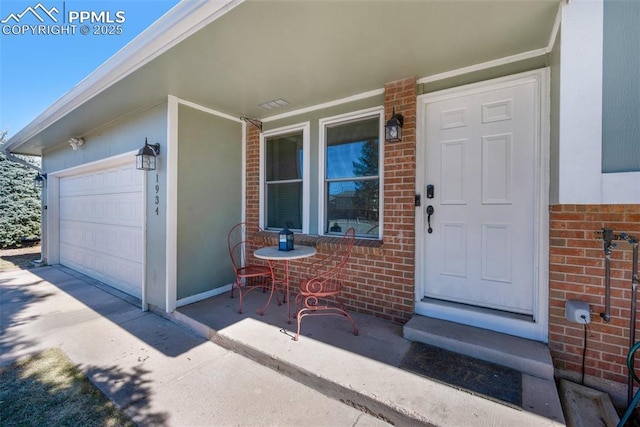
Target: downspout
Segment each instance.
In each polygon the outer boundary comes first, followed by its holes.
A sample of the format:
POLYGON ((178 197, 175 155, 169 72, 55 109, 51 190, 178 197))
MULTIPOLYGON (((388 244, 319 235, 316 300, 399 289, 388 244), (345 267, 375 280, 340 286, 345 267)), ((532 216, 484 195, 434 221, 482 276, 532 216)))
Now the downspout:
POLYGON ((9 160, 15 162, 32 169, 39 173, 42 173, 42 169, 18 157, 17 157, 10 152, 8 148, 4 148, 2 151, 9 160))

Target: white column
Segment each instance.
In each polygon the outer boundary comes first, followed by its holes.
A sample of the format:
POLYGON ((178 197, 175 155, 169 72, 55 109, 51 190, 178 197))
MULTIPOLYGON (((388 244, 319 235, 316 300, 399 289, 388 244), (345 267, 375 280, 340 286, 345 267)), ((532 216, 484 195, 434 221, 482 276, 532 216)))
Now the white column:
POLYGON ((602 152, 602 88, 603 66, 603 0, 574 0, 562 8, 561 41, 559 131, 559 202, 563 204, 584 203, 600 203, 602 199, 602 174, 601 170, 602 152))

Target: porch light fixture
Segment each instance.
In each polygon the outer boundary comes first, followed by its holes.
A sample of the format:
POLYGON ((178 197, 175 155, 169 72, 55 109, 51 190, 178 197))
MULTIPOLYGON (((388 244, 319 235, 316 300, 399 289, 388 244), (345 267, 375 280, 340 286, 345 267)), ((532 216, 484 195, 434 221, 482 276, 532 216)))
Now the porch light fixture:
POLYGON ((394 107, 392 116, 387 122, 385 128, 385 138, 387 142, 397 142, 402 141, 402 136, 403 116, 396 113, 394 107))
POLYGON ((71 137, 68 142, 74 151, 78 149, 78 147, 82 146, 85 142, 85 141, 83 138, 71 137))
POLYGON ((281 251, 290 251, 294 249, 294 233, 286 227, 279 232, 279 240, 278 249, 281 251))
POLYGON ((139 150, 136 156, 136 169, 148 171, 152 171, 156 169, 156 159, 160 152, 160 144, 148 144, 146 137, 144 147, 139 150))
POLYGON ((44 184, 46 180, 47 175, 45 174, 38 173, 35 178, 34 181, 34 187, 42 189, 44 186, 44 184))

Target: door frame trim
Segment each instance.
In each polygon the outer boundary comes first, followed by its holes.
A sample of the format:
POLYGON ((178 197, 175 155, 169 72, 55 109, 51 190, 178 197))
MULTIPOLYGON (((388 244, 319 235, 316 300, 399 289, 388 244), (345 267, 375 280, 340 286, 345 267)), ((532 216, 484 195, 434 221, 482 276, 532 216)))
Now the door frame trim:
POLYGON ((415 269, 415 313, 421 315, 442 319, 544 342, 548 342, 548 302, 549 288, 548 283, 549 227, 550 131, 550 68, 541 69, 421 95, 417 98, 416 189, 416 194, 422 194, 426 176, 424 167, 418 167, 426 162, 426 124, 424 118, 427 104, 449 99, 530 83, 535 85, 535 111, 537 115, 535 142, 535 184, 537 189, 534 202, 536 211, 534 263, 534 281, 533 320, 526 320, 490 311, 461 306, 423 301, 425 293, 424 287, 425 267, 421 260, 426 256, 424 233, 426 218, 423 206, 416 208, 415 227, 416 238, 415 269))

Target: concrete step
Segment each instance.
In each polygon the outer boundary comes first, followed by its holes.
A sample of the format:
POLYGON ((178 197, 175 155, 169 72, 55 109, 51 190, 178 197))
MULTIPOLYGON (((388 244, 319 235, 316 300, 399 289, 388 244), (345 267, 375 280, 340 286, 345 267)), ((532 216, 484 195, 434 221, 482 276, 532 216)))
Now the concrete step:
POLYGON ((608 394, 561 378, 558 383, 559 385, 560 397, 565 413, 567 426, 593 427, 612 426, 616 426, 620 423, 620 418, 617 413, 608 394))
POLYGON ((224 307, 204 303, 199 306, 181 309, 172 314, 173 320, 186 326, 224 347, 254 360, 322 393, 393 425, 418 425, 439 426, 492 424, 490 425, 553 426, 564 425, 564 419, 553 381, 523 374, 523 406, 519 408, 501 403, 398 368, 399 358, 411 344, 401 336, 380 331, 386 326, 380 319, 354 315, 360 331, 359 337, 353 337, 346 322, 340 319, 332 331, 336 331, 348 345, 343 346, 336 341, 330 344, 319 339, 322 331, 313 329, 322 319, 308 322, 305 330, 310 333, 293 342, 289 328, 267 323, 267 315, 259 318, 234 315, 234 320, 221 322, 220 317, 224 307), (376 356, 365 356, 348 347, 349 343, 374 349, 376 356), (387 357, 389 362, 380 362, 387 357), (214 317, 207 313, 218 313, 214 317))
POLYGON ((529 340, 509 335, 443 320, 416 315, 403 327, 403 334, 406 339, 431 345, 493 363, 511 368, 531 376, 553 381, 554 377, 554 370, 549 348, 543 343, 529 340))

